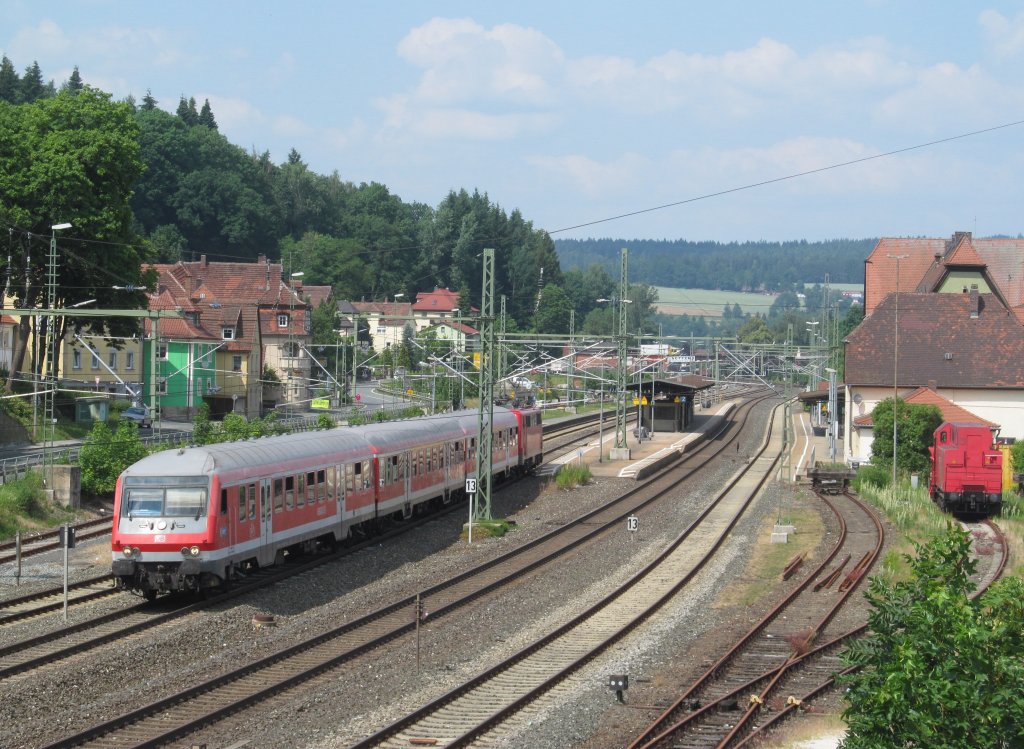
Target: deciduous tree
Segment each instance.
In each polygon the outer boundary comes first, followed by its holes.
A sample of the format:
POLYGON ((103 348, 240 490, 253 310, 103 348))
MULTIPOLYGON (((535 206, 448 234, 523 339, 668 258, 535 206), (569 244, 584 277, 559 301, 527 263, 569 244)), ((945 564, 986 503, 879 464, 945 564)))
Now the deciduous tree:
POLYGON ((847 687, 844 717, 849 729, 840 746, 844 749, 876 749, 887 747, 942 749, 998 749, 1024 745, 1024 582, 1008 576, 975 600, 968 596, 975 589, 969 578, 978 564, 970 557, 970 535, 951 524, 945 535, 917 548, 917 556, 906 556, 912 572, 909 580, 894 582, 883 576, 872 578, 866 596, 873 609, 869 615, 869 635, 852 643, 843 660, 859 669, 839 680, 847 687))

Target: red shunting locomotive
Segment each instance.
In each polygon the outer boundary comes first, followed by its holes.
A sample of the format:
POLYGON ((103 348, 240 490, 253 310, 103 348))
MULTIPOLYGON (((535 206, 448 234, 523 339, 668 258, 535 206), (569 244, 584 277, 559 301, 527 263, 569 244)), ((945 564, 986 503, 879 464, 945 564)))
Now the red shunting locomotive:
POLYGON ((991 428, 981 423, 945 422, 934 432, 934 445, 929 448, 931 459, 930 493, 933 500, 941 510, 964 516, 985 517, 998 514, 1001 510, 1002 488, 1002 453, 994 443, 991 428))

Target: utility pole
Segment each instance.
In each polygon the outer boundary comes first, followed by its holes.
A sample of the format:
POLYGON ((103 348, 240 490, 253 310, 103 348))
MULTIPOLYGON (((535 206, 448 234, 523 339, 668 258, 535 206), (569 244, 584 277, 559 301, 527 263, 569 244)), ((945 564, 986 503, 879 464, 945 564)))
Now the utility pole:
POLYGON ((481 313, 479 318, 480 346, 479 391, 480 396, 476 461, 476 471, 478 494, 480 503, 471 517, 470 527, 477 516, 491 520, 492 435, 493 413, 494 320, 494 249, 483 249, 483 259, 481 313))
POLYGON ((611 452, 611 460, 629 459, 630 452, 626 442, 626 423, 627 411, 626 400, 627 378, 627 335, 628 323, 626 313, 626 305, 628 301, 628 278, 627 273, 628 249, 622 248, 620 254, 620 285, 618 302, 619 314, 617 337, 617 376, 615 445, 611 452))

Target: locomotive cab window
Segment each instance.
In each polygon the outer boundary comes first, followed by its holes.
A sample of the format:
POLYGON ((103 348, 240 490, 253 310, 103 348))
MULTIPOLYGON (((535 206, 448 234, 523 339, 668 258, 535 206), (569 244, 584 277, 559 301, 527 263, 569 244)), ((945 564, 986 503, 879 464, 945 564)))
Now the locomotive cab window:
POLYGON ((939 436, 940 438, 940 442, 944 444, 948 441, 948 436, 946 432, 941 432, 939 436))
POLYGON ((200 476, 169 477, 165 476, 125 477, 122 489, 122 514, 128 517, 186 517, 191 516, 197 519, 208 513, 208 479, 200 476))

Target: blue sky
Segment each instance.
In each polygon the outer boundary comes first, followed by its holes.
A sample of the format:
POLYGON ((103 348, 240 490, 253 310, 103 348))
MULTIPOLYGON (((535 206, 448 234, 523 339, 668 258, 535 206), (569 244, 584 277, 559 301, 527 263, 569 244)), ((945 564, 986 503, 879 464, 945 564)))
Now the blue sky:
POLYGON ((356 182, 381 182, 404 200, 437 205, 451 189, 478 189, 508 211, 515 209, 555 237, 675 238, 728 241, 887 236, 946 236, 959 229, 983 235, 1024 233, 1024 124, 700 201, 692 199, 1024 119, 1024 2, 896 2, 604 2, 292 2, 27 2, 3 0, 0 48, 22 72, 34 59, 59 85, 77 64, 86 82, 122 97, 151 93, 171 112, 182 94, 210 101, 221 130, 233 143, 283 159, 294 146, 313 170, 356 182), (613 220, 605 219, 683 201, 693 202, 613 220))

